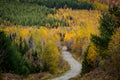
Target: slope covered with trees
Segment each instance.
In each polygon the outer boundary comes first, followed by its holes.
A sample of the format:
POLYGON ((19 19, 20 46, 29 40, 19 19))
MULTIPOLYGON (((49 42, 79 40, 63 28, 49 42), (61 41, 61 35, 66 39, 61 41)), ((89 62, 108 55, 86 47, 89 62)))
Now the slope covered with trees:
MULTIPOLYGON (((91 41, 93 45, 96 48, 91 48, 93 49, 92 51, 96 51, 97 55, 96 55, 93 54, 96 54, 93 52, 89 53, 91 52, 89 50, 91 46, 89 46, 87 52, 85 53, 84 60, 82 66, 83 64, 82 74, 84 74, 90 72, 90 71, 95 69, 96 67, 100 67, 102 71, 103 70, 105 71, 103 72, 107 75, 112 76, 111 79, 115 80, 119 80, 120 78, 118 75, 120 74, 119 68, 120 69, 118 66, 120 66, 119 63, 119 58, 118 60, 119 52, 119 47, 120 49, 119 42, 119 34, 118 30, 119 32, 120 20, 119 22, 120 17, 119 12, 120 14, 120 8, 116 6, 114 6, 108 9, 110 10, 108 12, 103 14, 101 18, 100 25, 100 29, 99 27, 100 32, 100 36, 92 35, 91 41), (90 56, 89 54, 93 55, 95 56, 89 58, 90 56), (91 68, 87 66, 91 65, 91 68), (93 57, 97 57, 95 59, 93 57), (93 58, 94 60, 92 60, 93 58), (114 64, 114 68, 113 66, 114 64)), ((108 79, 104 79, 106 78, 102 76, 103 79, 107 80, 108 79)), ((107 78, 110 79, 110 77, 107 78)))
MULTIPOLYGON (((82 73, 81 71, 82 79, 91 79, 91 74, 94 79, 99 79, 95 77, 98 77, 106 80, 106 76, 102 76, 107 74, 107 79, 119 80, 120 71, 119 64, 119 51, 120 47, 119 44, 120 18, 120 7, 112 5, 118 5, 119 1, 113 0, 116 4, 111 3, 106 0, 105 1, 101 0, 96 0, 98 1, 92 0, 1 0, 0 3, 0 75, 5 74, 5 76, 9 76, 6 73, 8 73, 19 76, 21 79, 27 77, 30 79, 42 79, 43 75, 49 74, 49 78, 56 76, 64 72, 69 68, 68 64, 64 61, 62 57, 61 50, 62 45, 66 45, 68 50, 71 51, 72 55, 78 60, 82 63, 82 73), (31 78, 34 76, 36 78, 31 78)), ((79 76, 78 79, 79 80, 79 76)))
POLYGON ((52 29, 50 30, 46 28, 42 27, 38 29, 39 28, 30 27, 26 28, 15 26, 13 27, 5 27, 7 28, 1 27, 0 30, 1 30, 0 37, 0 56, 1 54, 0 63, 0 72, 17 74, 25 76, 31 73, 48 72, 52 74, 57 74, 61 73, 67 69, 64 66, 68 65, 63 61, 63 60, 61 56, 60 57, 60 52, 58 47, 59 43, 59 36, 56 32, 56 30, 52 29), (61 71, 58 70, 60 69, 61 71))
POLYGON ((98 2, 96 3, 89 2, 88 0, 73 0, 75 1, 71 0, 45 0, 47 1, 41 0, 36 0, 38 1, 34 0, 1 0, 0 7, 0 24, 3 25, 15 25, 32 26, 42 26, 51 27, 66 26, 66 22, 64 20, 60 20, 56 18, 49 18, 48 15, 50 14, 54 14, 56 13, 56 9, 61 8, 66 8, 79 9, 94 10, 92 9, 102 10, 106 10, 107 8, 107 6, 99 3, 98 2))
POLYGON ((55 12, 55 10, 51 9, 48 8, 44 6, 40 6, 36 4, 23 3, 17 2, 7 2, 3 3, 0 3, 0 24, 3 25, 16 25, 31 26, 44 26, 48 24, 54 27, 59 26, 57 25, 58 23, 63 26, 64 26, 65 21, 64 23, 64 21, 60 21, 59 19, 52 18, 52 19, 47 17, 49 13, 50 14, 54 14, 55 12))

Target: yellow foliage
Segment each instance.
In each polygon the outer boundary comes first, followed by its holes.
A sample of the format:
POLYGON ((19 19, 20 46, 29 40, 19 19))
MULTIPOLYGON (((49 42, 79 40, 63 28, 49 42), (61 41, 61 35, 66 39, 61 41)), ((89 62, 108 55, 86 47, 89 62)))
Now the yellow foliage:
POLYGON ((96 51, 96 47, 91 43, 88 51, 88 55, 87 59, 92 61, 93 63, 95 61, 98 55, 96 51))
MULTIPOLYGON (((60 33, 65 34, 64 39, 65 42, 72 41, 72 44, 70 45, 73 51, 75 51, 80 54, 82 54, 84 51, 89 42, 90 38, 90 35, 93 34, 99 35, 99 33, 98 29, 99 23, 98 21, 100 16, 100 12, 94 10, 90 11, 86 10, 81 10, 63 9, 59 9, 56 14, 49 14, 48 17, 51 18, 56 18, 67 23, 67 26, 65 27, 58 26, 60 27, 56 29, 57 28, 50 29, 43 27, 36 28, 35 26, 33 27, 28 27, 16 26, 6 27, 4 28, 0 27, 0 30, 4 30, 8 35, 15 33, 16 33, 15 43, 19 43, 20 37, 22 37, 22 39, 27 41, 32 37, 35 44, 36 44, 35 46, 37 49, 38 54, 39 52, 39 56, 43 58, 43 61, 44 59, 46 63, 50 64, 50 66, 55 66, 50 68, 50 70, 54 72, 57 67, 58 62, 57 64, 58 59, 57 58, 59 54, 58 48, 57 47, 57 43, 59 43, 61 38, 60 37, 60 33), (41 47, 43 51, 44 52, 41 52, 41 47), (41 53, 44 53, 42 55, 44 56, 41 56, 41 53)), ((88 60, 89 58, 92 62, 96 58, 97 54, 95 50, 95 48, 93 44, 92 43, 89 49, 88 60)))
POLYGON ((45 65, 51 73, 55 73, 57 71, 58 67, 58 63, 59 59, 58 60, 59 53, 58 48, 57 48, 55 43, 51 40, 48 40, 47 44, 45 46, 45 51, 43 55, 43 58, 44 62, 46 65, 45 65), (46 64, 46 63, 47 63, 48 64, 46 64))
POLYGON ((75 36, 76 35, 74 31, 73 30, 65 34, 65 36, 64 40, 67 41, 73 39, 75 36))

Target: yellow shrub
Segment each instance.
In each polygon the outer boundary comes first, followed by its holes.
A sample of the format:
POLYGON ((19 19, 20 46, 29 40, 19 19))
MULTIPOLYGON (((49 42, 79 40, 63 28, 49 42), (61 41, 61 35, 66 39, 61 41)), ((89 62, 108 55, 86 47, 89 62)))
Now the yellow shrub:
POLYGON ((94 44, 91 43, 88 51, 88 58, 87 56, 88 60, 91 60, 92 62, 96 61, 98 54, 96 51, 96 46, 95 48, 94 44))
POLYGON ((45 46, 45 50, 43 56, 44 68, 49 70, 51 73, 55 73, 57 71, 58 67, 58 63, 59 59, 58 58, 59 54, 58 49, 55 44, 55 43, 50 40, 49 40, 45 46))

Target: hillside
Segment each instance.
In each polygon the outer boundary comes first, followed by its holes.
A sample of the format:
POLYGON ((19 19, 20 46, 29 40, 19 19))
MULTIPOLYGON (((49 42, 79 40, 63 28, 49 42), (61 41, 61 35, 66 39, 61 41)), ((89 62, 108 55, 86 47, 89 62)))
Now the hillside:
POLYGON ((0 3, 0 80, 13 80, 11 79, 18 80, 44 80, 51 79, 60 80, 58 79, 67 80, 71 78, 74 80, 119 80, 120 70, 120 64, 119 60, 120 54, 119 53, 120 45, 119 47, 120 41, 120 8, 118 2, 115 0, 114 3, 110 3, 100 0, 97 1, 91 0, 37 0, 1 0, 0 3))

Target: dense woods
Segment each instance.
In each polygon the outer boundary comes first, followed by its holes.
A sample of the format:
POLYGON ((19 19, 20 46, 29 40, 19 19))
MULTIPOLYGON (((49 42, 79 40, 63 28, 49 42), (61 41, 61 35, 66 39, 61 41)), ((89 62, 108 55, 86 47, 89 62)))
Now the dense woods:
POLYGON ((59 24, 63 26, 65 25, 65 22, 55 18, 49 18, 47 17, 49 13, 50 14, 54 14, 55 12, 55 10, 47 8, 48 7, 43 6, 39 6, 36 4, 21 3, 17 2, 15 3, 12 2, 8 3, 0 3, 0 16, 1 14, 0 19, 0 24, 3 25, 8 25, 6 26, 12 25, 16 25, 31 26, 46 26, 48 24, 51 26, 55 27, 59 26, 56 24, 59 24))
MULTIPOLYGON (((4 39, 1 39, 1 55, 3 55, 1 59, 1 70, 9 72, 10 71, 14 71, 16 73, 23 75, 30 74, 28 73, 42 71, 46 70, 51 72, 55 72, 58 66, 57 63, 58 63, 58 59, 59 53, 57 47, 54 42, 50 42, 52 41, 50 40, 46 42, 46 41, 49 37, 48 35, 47 37, 48 30, 44 29, 46 28, 35 29, 31 33, 32 28, 27 29, 17 28, 13 27, 13 28, 9 28, 5 29, 5 32, 1 32, 1 37, 6 36, 4 39), (40 39, 38 37, 42 38, 42 40, 38 40, 40 39), (52 63, 48 62, 51 61, 52 61, 52 63), (45 33, 44 34, 44 35, 41 34, 45 33), (9 34, 11 35, 6 35, 9 34), (9 52, 4 52, 7 51, 9 52), (11 29, 11 33, 10 30, 11 29), (25 31, 27 32, 24 32, 25 31), (5 46, 2 46, 3 45, 5 46), (56 63, 53 63, 54 62, 56 63)), ((56 36, 51 34, 50 33, 52 40, 56 39, 54 38, 52 36, 56 36)))
POLYGON ((46 76, 47 72, 50 76, 45 78, 46 79, 52 78, 60 75, 69 69, 69 64, 63 59, 62 52, 62 46, 66 46, 68 51, 70 51, 74 58, 79 61, 82 65, 82 69, 80 74, 73 80, 90 80, 93 78, 96 80, 120 80, 120 63, 119 61, 120 53, 120 7, 119 0, 81 0, 1 0, 0 3, 0 78, 6 76, 7 73, 18 75, 19 77, 24 78, 28 80, 35 79, 33 78, 29 78, 29 75, 33 75, 38 76, 36 75, 42 74, 39 79, 42 79, 44 72, 46 76), (95 76, 99 75, 100 77, 95 76))
POLYGON ((54 14, 56 13, 56 9, 51 9, 54 8, 65 8, 80 9, 84 9, 88 10, 93 9, 102 10, 106 10, 107 8, 107 6, 100 3, 90 3, 90 2, 86 0, 80 1, 76 0, 72 1, 74 0, 57 0, 59 1, 53 0, 52 1, 48 0, 44 1, 40 0, 22 0, 24 1, 20 0, 21 1, 17 0, 13 0, 15 1, 11 0, 12 1, 7 0, 6 1, 2 0, 0 4, 0 24, 3 25, 15 25, 32 26, 44 26, 51 27, 49 26, 55 27, 62 26, 66 26, 66 22, 62 20, 60 20, 56 18, 48 18, 47 16, 50 14, 54 14))

